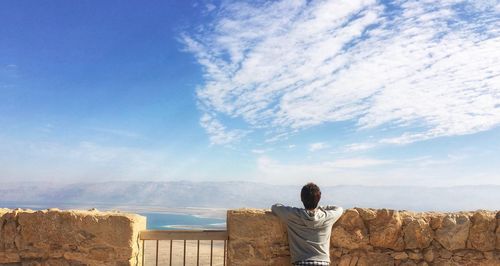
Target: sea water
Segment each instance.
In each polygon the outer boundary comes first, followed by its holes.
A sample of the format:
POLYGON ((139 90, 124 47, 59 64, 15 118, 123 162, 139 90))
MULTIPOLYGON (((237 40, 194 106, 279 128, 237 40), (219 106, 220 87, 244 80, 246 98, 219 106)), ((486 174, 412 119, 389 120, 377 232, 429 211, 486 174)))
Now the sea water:
POLYGON ((188 230, 197 229, 226 229, 225 219, 215 218, 209 218, 186 214, 157 213, 139 213, 139 214, 147 217, 147 230, 162 229, 188 230))

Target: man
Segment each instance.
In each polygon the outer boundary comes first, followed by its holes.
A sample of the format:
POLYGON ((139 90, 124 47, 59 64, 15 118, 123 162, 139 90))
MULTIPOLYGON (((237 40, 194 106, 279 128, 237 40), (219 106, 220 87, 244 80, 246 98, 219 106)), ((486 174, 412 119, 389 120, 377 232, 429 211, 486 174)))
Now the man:
POLYGON ((330 265, 329 249, 331 230, 333 224, 339 219, 343 212, 342 207, 330 206, 318 207, 318 203, 321 197, 321 192, 318 186, 313 183, 308 183, 301 189, 301 200, 304 205, 305 209, 285 206, 278 204, 272 205, 272 212, 287 224, 288 237, 291 256, 292 265, 330 265))

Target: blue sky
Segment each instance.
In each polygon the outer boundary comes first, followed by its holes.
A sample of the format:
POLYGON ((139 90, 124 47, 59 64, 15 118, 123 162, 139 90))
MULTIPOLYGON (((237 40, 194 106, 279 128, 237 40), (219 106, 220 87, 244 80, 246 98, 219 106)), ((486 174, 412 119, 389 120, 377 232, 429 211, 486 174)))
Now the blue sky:
POLYGON ((311 180, 323 185, 419 185, 436 186, 500 184, 500 51, 500 1, 368 1, 50 1, 42 3, 31 1, 1 1, 0 6, 0 181, 24 181, 71 182, 117 180, 253 181, 271 183, 299 184, 311 180))

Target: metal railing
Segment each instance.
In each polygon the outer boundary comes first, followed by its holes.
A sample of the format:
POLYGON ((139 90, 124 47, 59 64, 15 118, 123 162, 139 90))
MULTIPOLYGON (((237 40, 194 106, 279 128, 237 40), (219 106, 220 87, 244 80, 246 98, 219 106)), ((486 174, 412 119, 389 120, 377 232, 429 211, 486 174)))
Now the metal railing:
MULTIPOLYGON (((173 266, 174 257, 178 260, 182 259, 182 263, 176 263, 175 265, 200 265, 201 261, 200 248, 200 241, 210 241, 210 253, 203 257, 209 257, 209 266, 220 265, 225 266, 227 259, 227 247, 228 235, 226 230, 148 230, 140 232, 140 238, 142 241, 142 266, 156 265, 166 265, 173 266), (192 254, 188 255, 187 248, 188 241, 192 243, 194 240, 197 245, 190 245, 191 250, 196 246, 196 262, 192 261, 187 264, 187 258, 194 259, 192 254), (168 247, 165 253, 169 254, 167 259, 164 258, 166 254, 160 250, 160 242, 166 242, 168 247), (217 253, 222 253, 222 258, 217 255, 218 261, 214 261, 214 243, 216 248, 217 253), (147 243, 152 244, 154 248, 154 256, 150 256, 152 251, 150 245, 146 246, 147 243), (179 252, 179 247, 173 248, 179 241, 181 250, 179 252), (163 260, 160 260, 160 255, 163 255, 163 260), (178 253, 182 252, 182 256, 178 253), (223 246, 221 245, 223 241, 223 246)), ((203 245, 202 247, 208 248, 208 245, 203 245)))

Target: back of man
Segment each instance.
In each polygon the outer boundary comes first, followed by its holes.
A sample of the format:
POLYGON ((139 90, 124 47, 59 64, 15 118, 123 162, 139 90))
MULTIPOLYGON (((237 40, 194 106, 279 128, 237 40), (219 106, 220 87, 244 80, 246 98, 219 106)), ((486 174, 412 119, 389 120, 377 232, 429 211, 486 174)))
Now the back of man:
POLYGON ((308 183, 302 188, 301 195, 301 199, 304 204, 305 209, 285 206, 278 204, 272 205, 272 211, 282 220, 287 224, 288 237, 291 256, 291 260, 294 265, 329 265, 330 262, 329 251, 330 238, 332 225, 339 219, 343 211, 341 207, 331 206, 317 207, 321 194, 319 187, 312 183, 308 183))

